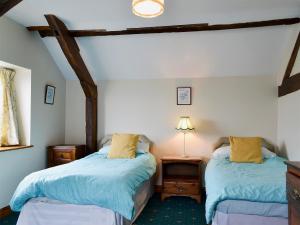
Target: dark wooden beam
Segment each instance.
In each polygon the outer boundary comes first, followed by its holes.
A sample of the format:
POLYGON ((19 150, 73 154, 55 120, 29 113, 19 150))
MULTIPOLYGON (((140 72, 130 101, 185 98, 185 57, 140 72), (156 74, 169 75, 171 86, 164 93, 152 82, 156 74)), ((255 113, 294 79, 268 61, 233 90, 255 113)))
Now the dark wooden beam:
POLYGON ((292 75, 292 71, 299 51, 300 45, 300 33, 299 31, 297 39, 292 52, 289 62, 284 75, 282 83, 278 88, 278 96, 281 97, 285 95, 289 94, 296 91, 300 89, 300 73, 296 74, 297 75, 292 75))
POLYGON ((2 16, 12 8, 16 5, 20 3, 23 0, 0 0, 0 17, 2 16))
POLYGON ((297 74, 292 76, 291 76, 280 86, 278 88, 278 93, 279 97, 281 97, 294 92, 300 90, 300 73, 297 74))
MULTIPOLYGON (((237 29, 252 28, 273 26, 290 25, 300 23, 300 18, 288 18, 284 19, 280 19, 261 21, 250 22, 227 24, 220 24, 210 25, 206 23, 167 26, 150 27, 130 28, 123 30, 109 31, 101 29, 87 30, 69 30, 70 36, 75 37, 103 36, 124 35, 148 34, 161 33, 167 33, 190 32, 209 31, 224 30, 237 29)), ((32 26, 26 28, 30 31, 38 31, 42 37, 50 37, 56 35, 53 30, 46 26, 32 26)))
POLYGON ((91 153, 97 150, 97 95, 97 87, 94 82, 80 54, 80 50, 75 40, 75 38, 70 35, 69 31, 63 22, 54 15, 45 15, 45 16, 50 28, 55 35, 59 43, 64 54, 77 76, 80 81, 82 87, 86 97, 86 138, 87 152, 91 153))
POLYGON ((299 31, 298 37, 297 39, 293 50, 287 67, 285 73, 282 83, 282 84, 291 76, 292 70, 294 66, 295 62, 297 58, 298 53, 300 45, 300 33, 299 31))

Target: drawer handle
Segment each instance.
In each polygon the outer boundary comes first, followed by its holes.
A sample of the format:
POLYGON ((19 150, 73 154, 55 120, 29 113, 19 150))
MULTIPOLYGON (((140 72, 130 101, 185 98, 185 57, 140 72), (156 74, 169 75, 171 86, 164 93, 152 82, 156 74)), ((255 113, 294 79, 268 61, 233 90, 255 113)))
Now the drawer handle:
POLYGON ((59 156, 63 159, 64 158, 64 154, 62 154, 59 156))
POLYGON ((300 200, 300 194, 297 189, 293 189, 293 194, 291 195, 294 200, 300 200))
POLYGON ((181 193, 184 192, 185 189, 183 189, 185 188, 177 184, 174 186, 177 188, 177 192, 181 193))
POLYGON ((185 190, 181 187, 178 187, 177 190, 177 192, 181 193, 185 190))

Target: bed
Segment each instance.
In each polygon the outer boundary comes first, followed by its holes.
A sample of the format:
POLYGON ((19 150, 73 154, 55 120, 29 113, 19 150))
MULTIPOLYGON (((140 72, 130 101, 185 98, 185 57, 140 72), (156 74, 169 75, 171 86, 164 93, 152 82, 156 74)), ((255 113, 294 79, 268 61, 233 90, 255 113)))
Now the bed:
MULTIPOLYGON (((217 225, 288 225, 288 209, 286 195, 286 184, 285 179, 286 167, 282 158, 275 155, 273 146, 264 140, 263 145, 264 161, 262 164, 248 163, 238 163, 230 162, 227 156, 220 154, 213 157, 209 162, 206 169, 205 175, 207 199, 206 200, 206 219, 208 224, 217 225)), ((220 151, 221 148, 225 149, 229 144, 228 138, 221 138, 215 146, 215 151, 220 151)))
POLYGON ((153 179, 156 169, 156 162, 154 156, 145 149, 150 149, 151 143, 147 137, 140 135, 138 147, 139 151, 135 159, 108 159, 106 149, 111 143, 111 136, 107 136, 102 140, 101 145, 104 146, 101 151, 94 153, 82 159, 63 165, 47 169, 30 174, 20 183, 13 196, 10 203, 12 210, 21 212, 18 221, 17 225, 105 225, 127 225, 132 224, 141 212, 149 199, 153 193, 153 179))

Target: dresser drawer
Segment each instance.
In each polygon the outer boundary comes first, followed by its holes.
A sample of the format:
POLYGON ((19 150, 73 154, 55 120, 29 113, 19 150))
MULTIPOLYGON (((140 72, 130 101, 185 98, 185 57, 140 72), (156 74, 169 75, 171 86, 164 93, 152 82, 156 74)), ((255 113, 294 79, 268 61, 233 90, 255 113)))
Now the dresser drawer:
POLYGON ((294 175, 290 173, 287 173, 287 197, 289 201, 290 207, 291 207, 299 213, 300 213, 300 177, 294 175))
POLYGON ((200 190, 199 183, 179 182, 173 182, 169 181, 171 182, 164 182, 164 186, 163 188, 165 193, 182 194, 200 195, 200 190))

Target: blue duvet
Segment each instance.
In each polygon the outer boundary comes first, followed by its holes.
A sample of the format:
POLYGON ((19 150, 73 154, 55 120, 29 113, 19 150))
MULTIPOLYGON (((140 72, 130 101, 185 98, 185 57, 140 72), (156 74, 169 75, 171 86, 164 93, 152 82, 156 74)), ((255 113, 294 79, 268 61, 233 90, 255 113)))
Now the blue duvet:
POLYGON ((31 198, 40 197, 45 197, 72 204, 95 205, 113 210, 126 218, 130 220, 134 215, 134 204, 133 197, 138 187, 155 173, 156 169, 156 162, 152 154, 138 154, 135 159, 109 159, 103 154, 95 153, 84 158, 65 165, 55 167, 30 174, 20 183, 11 200, 10 205, 13 211, 20 211, 25 203, 31 198))
POLYGON ((286 194, 286 183, 285 179, 286 167, 284 163, 284 159, 279 157, 272 157, 274 158, 266 159, 263 164, 245 163, 234 163, 229 161, 229 159, 219 158, 210 160, 207 166, 205 175, 207 199, 206 202, 206 217, 207 223, 211 223, 215 210, 218 203, 224 200, 244 200, 258 202, 287 203, 286 194))

